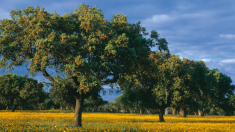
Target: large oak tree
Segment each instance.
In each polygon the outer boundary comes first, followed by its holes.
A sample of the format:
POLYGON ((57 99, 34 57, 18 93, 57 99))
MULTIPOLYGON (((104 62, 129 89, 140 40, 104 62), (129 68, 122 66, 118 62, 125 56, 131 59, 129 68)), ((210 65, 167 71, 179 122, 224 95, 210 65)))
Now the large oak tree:
POLYGON ((84 100, 93 94, 101 89, 102 85, 115 83, 121 78, 127 75, 131 75, 134 73, 137 66, 142 66, 142 68, 149 68, 150 64, 147 58, 151 47, 158 45, 164 48, 164 40, 160 39, 156 36, 156 31, 152 31, 151 37, 159 42, 154 44, 152 39, 145 40, 140 33, 142 31, 144 35, 149 35, 145 32, 145 28, 140 28, 140 22, 136 24, 128 24, 126 16, 118 14, 112 16, 114 17, 111 22, 106 21, 103 16, 100 9, 96 9, 96 7, 89 8, 83 4, 73 14, 71 13, 60 16, 56 13, 51 14, 44 10, 44 8, 39 9, 38 5, 35 9, 31 6, 26 9, 14 11, 13 9, 10 13, 12 20, 5 19, 0 21, 0 36, 3 36, 0 40, 0 53, 3 57, 0 62, 0 67, 5 69, 7 66, 11 71, 13 66, 21 66, 26 62, 31 62, 28 72, 34 77, 36 72, 40 72, 54 85, 58 84, 59 74, 62 73, 67 76, 67 79, 73 79, 74 87, 70 95, 75 98, 76 102, 74 116, 74 125, 77 126, 82 127, 82 112, 84 100), (51 76, 46 68, 54 68, 58 74, 55 78, 51 76), (11 60, 10 65, 6 62, 11 60), (110 80, 109 76, 112 76, 110 80))

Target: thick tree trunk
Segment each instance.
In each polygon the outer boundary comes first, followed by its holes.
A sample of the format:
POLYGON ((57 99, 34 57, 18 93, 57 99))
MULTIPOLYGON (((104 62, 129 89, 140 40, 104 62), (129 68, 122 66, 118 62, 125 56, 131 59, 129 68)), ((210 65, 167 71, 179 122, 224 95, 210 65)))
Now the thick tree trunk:
POLYGON ((198 113, 194 112, 195 115, 198 115, 196 114, 198 113))
POLYGON ((66 106, 66 110, 69 110, 68 106, 66 106))
POLYGON ((73 112, 74 114, 75 111, 75 106, 74 105, 72 106, 73 112))
POLYGON ((164 118, 163 117, 165 110, 164 108, 160 108, 159 118, 159 122, 165 122, 164 118))
POLYGON ((171 107, 172 113, 172 115, 176 115, 176 108, 175 107, 171 107))
POLYGON ((82 113, 84 101, 84 99, 81 95, 80 97, 75 97, 76 99, 76 104, 74 114, 74 125, 78 127, 82 127, 82 113))
POLYGON ((63 106, 61 104, 60 106, 60 110, 63 110, 63 106))
POLYGON ((180 117, 186 117, 186 109, 184 108, 180 108, 180 117))
POLYGON ((140 108, 140 114, 144 114, 144 109, 142 108, 140 108))
POLYGON ((8 110, 8 106, 7 105, 6 110, 8 110))
POLYGON ((198 109, 198 113, 199 117, 205 116, 204 115, 203 110, 198 109))

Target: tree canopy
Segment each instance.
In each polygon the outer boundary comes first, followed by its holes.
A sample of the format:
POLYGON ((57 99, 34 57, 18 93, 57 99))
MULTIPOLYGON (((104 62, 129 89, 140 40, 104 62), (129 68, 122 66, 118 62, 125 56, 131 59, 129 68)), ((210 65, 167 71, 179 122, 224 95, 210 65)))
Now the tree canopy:
POLYGON ((145 28, 140 28, 140 21, 136 24, 128 24, 126 15, 113 15, 113 18, 111 22, 106 21, 103 16, 100 9, 95 7, 89 8, 83 3, 73 14, 71 13, 60 16, 56 13, 49 13, 42 8, 41 9, 37 6, 35 9, 31 6, 26 9, 14 11, 13 9, 10 13, 12 20, 5 19, 0 21, 0 35, 3 36, 0 40, 0 44, 1 54, 3 57, 0 62, 0 67, 5 69, 7 66, 11 71, 13 66, 22 66, 23 63, 27 62, 31 62, 28 72, 34 77, 35 73, 40 72, 50 81, 53 86, 58 84, 59 78, 58 74, 62 73, 68 77, 66 79, 73 79, 75 91, 70 94, 76 99, 76 106, 74 116, 74 126, 81 126, 81 117, 84 99, 92 95, 93 92, 101 89, 102 85, 115 83, 120 79, 127 75, 131 75, 136 72, 136 67, 140 67, 147 69, 153 66, 147 57, 151 52, 150 48, 159 44, 159 49, 167 50, 167 44, 165 39, 160 39, 156 31, 152 31, 150 36, 152 39, 147 39, 143 38, 141 32, 145 35, 149 35, 145 32, 145 28), (47 72, 46 68, 53 68, 57 71, 57 76, 53 77, 47 72), (158 43, 152 43, 154 38, 158 43), (12 60, 10 64, 7 63, 8 60, 12 60), (107 76, 113 76, 110 80, 107 76))

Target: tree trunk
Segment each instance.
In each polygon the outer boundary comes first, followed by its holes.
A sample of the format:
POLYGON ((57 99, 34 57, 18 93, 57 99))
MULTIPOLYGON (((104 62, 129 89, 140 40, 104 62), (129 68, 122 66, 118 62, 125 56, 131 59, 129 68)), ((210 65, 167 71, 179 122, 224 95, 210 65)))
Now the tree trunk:
POLYGON ((146 109, 148 113, 148 114, 152 114, 152 112, 153 114, 152 109, 146 109))
POLYGON ((199 117, 205 116, 204 115, 203 110, 198 109, 198 113, 199 117))
POLYGON ((180 117, 186 117, 186 109, 184 108, 180 108, 180 117))
POLYGON ((75 106, 74 105, 72 106, 73 112, 74 114, 75 111, 75 106))
POLYGON ((135 111, 131 109, 131 111, 130 109, 131 114, 135 111))
POLYGON ((23 110, 23 106, 21 106, 21 110, 23 110))
POLYGON ((175 115, 176 113, 176 108, 175 107, 171 107, 172 113, 172 115, 175 115))
POLYGON ((8 110, 8 106, 7 105, 6 110, 8 110))
POLYGON ((15 112, 15 106, 13 106, 11 110, 11 112, 15 112))
POLYGON ((165 115, 168 115, 168 108, 166 108, 165 111, 165 115))
POLYGON ((196 114, 198 113, 194 112, 195 115, 198 115, 196 114))
POLYGON ((140 114, 144 114, 144 109, 142 108, 140 108, 140 114))
POLYGON ((156 110, 154 108, 153 113, 154 114, 156 110))
POLYGON ((66 110, 69 110, 68 106, 66 106, 66 110))
POLYGON ((60 110, 63 110, 63 106, 61 104, 60 106, 60 110))
POLYGON ((164 118, 163 117, 165 110, 164 108, 160 108, 159 118, 159 122, 165 122, 164 118))
POLYGON ((76 99, 76 104, 74 114, 74 125, 78 127, 82 127, 82 113, 84 101, 84 99, 81 95, 80 93, 80 97, 75 97, 76 99))

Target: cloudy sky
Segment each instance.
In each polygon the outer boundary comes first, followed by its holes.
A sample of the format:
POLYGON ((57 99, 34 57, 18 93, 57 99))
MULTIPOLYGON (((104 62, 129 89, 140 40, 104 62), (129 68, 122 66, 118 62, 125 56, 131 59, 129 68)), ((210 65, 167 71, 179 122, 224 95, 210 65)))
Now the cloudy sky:
MULTIPOLYGON (((234 84, 235 78, 235 28, 234 24, 235 20, 235 0, 199 0, 191 2, 187 0, 172 0, 168 1, 162 0, 117 0, 119 1, 105 0, 48 0, 1 0, 0 9, 0 19, 12 19, 10 16, 10 11, 18 9, 21 10, 31 6, 35 8, 38 4, 39 8, 43 7, 48 13, 54 13, 55 10, 61 16, 65 13, 74 13, 74 10, 83 3, 92 7, 96 5, 96 8, 100 8, 103 14, 105 19, 111 21, 113 14, 122 14, 127 16, 127 21, 130 23, 134 23, 141 22, 141 26, 146 28, 147 32, 151 33, 152 30, 156 30, 160 35, 161 38, 165 38, 167 40, 171 55, 172 54, 178 55, 182 58, 186 58, 197 61, 203 60, 207 66, 211 69, 217 68, 221 72, 225 73, 233 80, 232 84, 234 84)), ((121 94, 113 93, 112 95, 108 95, 109 85, 104 85, 105 90, 107 91, 105 97, 101 92, 100 94, 104 99, 110 102, 114 102, 116 97, 121 94)), ((22 67, 14 67, 15 69, 9 73, 14 73, 18 75, 25 75, 26 73, 31 77, 24 64, 22 67)), ((39 83, 40 81, 50 82, 41 73, 37 73, 34 79, 37 79, 39 83)), ((47 69, 54 78, 56 75, 55 70, 47 69)), ((7 70, 2 74, 0 71, 0 76, 8 73, 7 70)), ((155 47, 151 50, 156 51, 158 47, 155 47)), ((150 38, 150 36, 143 36, 146 38, 150 38)))

